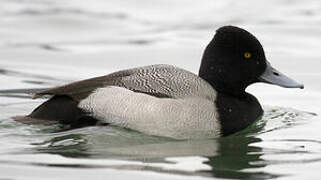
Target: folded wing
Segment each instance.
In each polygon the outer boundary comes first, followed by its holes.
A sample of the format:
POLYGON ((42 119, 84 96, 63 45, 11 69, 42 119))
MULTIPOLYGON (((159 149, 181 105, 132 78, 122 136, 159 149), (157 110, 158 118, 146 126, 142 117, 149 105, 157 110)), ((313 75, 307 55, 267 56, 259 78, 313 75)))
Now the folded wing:
POLYGON ((188 96, 201 96, 208 99, 212 99, 216 97, 213 88, 205 81, 196 75, 188 71, 169 65, 151 65, 153 66, 148 66, 120 71, 104 76, 84 80, 61 86, 39 92, 34 95, 34 99, 46 95, 66 95, 79 102, 89 96, 94 91, 99 88, 110 86, 116 86, 125 88, 137 92, 148 94, 156 97, 169 98, 180 98, 188 96))

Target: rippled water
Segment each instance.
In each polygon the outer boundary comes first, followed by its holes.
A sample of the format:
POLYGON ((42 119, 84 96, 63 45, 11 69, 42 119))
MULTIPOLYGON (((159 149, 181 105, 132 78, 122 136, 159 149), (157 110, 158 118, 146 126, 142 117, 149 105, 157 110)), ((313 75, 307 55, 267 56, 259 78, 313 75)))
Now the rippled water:
POLYGON ((287 179, 319 179, 321 164, 321 134, 319 130, 321 123, 321 88, 320 81, 321 53, 319 49, 321 42, 321 2, 314 0, 306 1, 292 0, 256 1, 252 0, 240 1, 218 0, 220 1, 168 0, 107 1, 99 0, 88 1, 76 0, 2 0, 0 4, 0 173, 0 179, 104 179, 108 178, 119 179, 266 179, 274 178, 287 179), (278 87, 260 84, 253 85, 247 89, 257 97, 264 106, 264 116, 247 129, 232 136, 215 139, 187 141, 180 141, 147 135, 114 127, 90 127, 66 131, 62 131, 61 126, 25 125, 11 120, 11 116, 27 114, 46 99, 32 100, 29 93, 81 79, 106 74, 119 69, 158 63, 174 64, 194 72, 198 71, 202 51, 218 26, 231 24, 243 27, 254 33, 261 41, 265 48, 267 57, 273 65, 290 76, 305 84, 305 90, 283 89, 278 87))

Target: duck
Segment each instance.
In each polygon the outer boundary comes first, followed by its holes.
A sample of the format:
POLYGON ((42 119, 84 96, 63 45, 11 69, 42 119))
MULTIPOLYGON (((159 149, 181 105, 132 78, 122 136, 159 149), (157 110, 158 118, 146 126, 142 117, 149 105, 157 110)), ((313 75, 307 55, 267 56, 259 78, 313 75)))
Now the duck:
POLYGON ((159 64, 122 70, 103 76, 91 78, 52 88, 43 90, 34 94, 33 98, 39 98, 49 96, 50 98, 36 108, 28 115, 14 118, 18 121, 29 124, 46 124, 57 123, 76 128, 97 125, 115 126, 155 136, 167 137, 177 139, 193 139, 214 138, 231 135, 244 129, 260 118, 263 114, 263 109, 256 97, 245 91, 249 85, 260 82, 276 85, 287 88, 304 88, 303 84, 299 83, 272 67, 266 58, 264 50, 258 39, 249 32, 239 27, 229 25, 218 28, 214 36, 205 49, 202 57, 198 75, 194 73, 172 65, 159 64))

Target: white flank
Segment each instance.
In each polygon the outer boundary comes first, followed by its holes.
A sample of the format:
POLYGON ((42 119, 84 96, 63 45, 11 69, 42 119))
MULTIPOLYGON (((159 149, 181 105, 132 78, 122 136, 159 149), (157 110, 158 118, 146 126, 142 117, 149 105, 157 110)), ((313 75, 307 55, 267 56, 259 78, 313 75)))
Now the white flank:
POLYGON ((153 135, 169 137, 179 139, 191 139, 215 137, 220 136, 220 125, 217 119, 218 117, 214 101, 200 97, 191 97, 178 99, 164 98, 159 98, 146 94, 134 92, 125 88, 110 86, 104 88, 100 88, 95 91, 85 99, 80 102, 78 106, 92 115, 93 117, 110 124, 135 130, 148 134, 153 135))

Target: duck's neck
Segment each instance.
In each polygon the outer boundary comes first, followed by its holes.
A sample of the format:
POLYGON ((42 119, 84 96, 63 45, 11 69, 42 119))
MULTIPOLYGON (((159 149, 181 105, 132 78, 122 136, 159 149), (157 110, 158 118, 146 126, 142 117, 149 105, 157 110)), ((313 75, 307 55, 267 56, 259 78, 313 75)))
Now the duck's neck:
POLYGON ((223 74, 225 74, 220 72, 225 70, 222 68, 214 68, 208 65, 202 61, 201 68, 200 66, 199 76, 206 81, 218 92, 223 93, 227 95, 233 96, 238 98, 242 98, 246 96, 246 94, 245 90, 247 86, 242 84, 234 83, 229 82, 223 74))
POLYGON ((217 92, 224 93, 224 94, 238 98, 245 98, 247 93, 245 91, 245 87, 235 86, 228 86, 226 83, 225 85, 223 80, 223 82, 219 80, 214 81, 211 79, 212 80, 207 80, 205 79, 217 92))

